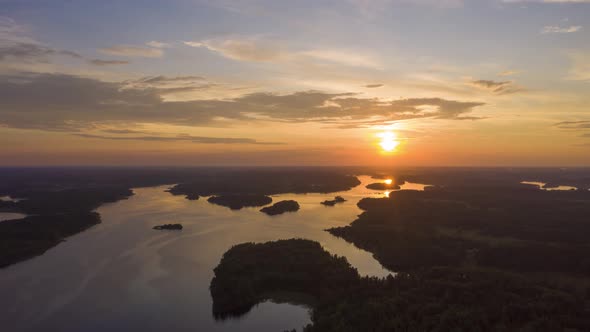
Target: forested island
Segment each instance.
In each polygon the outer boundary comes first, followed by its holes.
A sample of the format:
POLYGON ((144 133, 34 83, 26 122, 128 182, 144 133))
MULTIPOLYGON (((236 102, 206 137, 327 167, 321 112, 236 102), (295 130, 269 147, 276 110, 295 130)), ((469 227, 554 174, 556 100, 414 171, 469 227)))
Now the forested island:
POLYGON ((233 210, 237 210, 241 209, 245 207, 252 207, 263 206, 272 203, 272 198, 268 196, 264 195, 250 194, 242 194, 240 195, 228 195, 212 196, 208 198, 208 202, 214 204, 223 206, 228 207, 233 210))
POLYGON ((380 182, 378 183, 372 183, 367 185, 366 187, 367 189, 378 190, 397 190, 401 189, 400 185, 393 183, 388 183, 380 182))
POLYGON ((321 202, 320 204, 327 206, 333 206, 339 203, 342 203, 346 201, 342 196, 337 196, 332 200, 326 200, 321 202))
POLYGON ((304 328, 305 332, 320 331, 324 332, 389 331, 521 331, 586 331, 590 326, 586 299, 588 294, 575 292, 576 286, 554 284, 547 282, 532 283, 523 275, 492 269, 472 266, 423 268, 409 273, 404 272, 382 279, 359 276, 356 270, 344 258, 330 255, 315 241, 292 239, 257 244, 247 243, 235 246, 225 253, 220 263, 214 270, 215 274, 210 287, 213 300, 213 314, 220 319, 241 315, 249 311, 254 305, 268 299, 305 305, 312 308, 311 317, 312 323, 304 328))
POLYGON ((182 230, 183 228, 184 227, 180 224, 166 224, 162 225, 157 225, 152 228, 155 230, 182 230))
POLYGON ((262 212, 267 214, 271 216, 276 215, 282 214, 286 212, 295 212, 299 210, 300 209, 300 205, 296 201, 292 200, 284 200, 276 203, 271 206, 265 207, 260 210, 262 212))
POLYGON ((278 302, 287 302, 312 305, 322 296, 329 296, 337 289, 348 285, 359 278, 357 271, 342 257, 333 256, 324 250, 319 243, 302 239, 293 239, 268 242, 263 244, 251 243, 240 244, 233 247, 224 254, 219 264, 214 270, 215 276, 211 282, 210 289, 213 300, 213 313, 215 317, 221 319, 234 316, 239 316, 247 312, 255 305, 265 300, 274 300, 278 302))

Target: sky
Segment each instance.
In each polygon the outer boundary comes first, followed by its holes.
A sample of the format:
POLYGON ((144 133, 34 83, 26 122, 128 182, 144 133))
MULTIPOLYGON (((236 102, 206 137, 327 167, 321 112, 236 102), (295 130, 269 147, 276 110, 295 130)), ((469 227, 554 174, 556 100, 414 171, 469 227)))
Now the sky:
POLYGON ((590 0, 337 0, 330 1, 236 0, 99 1, 81 0, 0 0, 0 166, 91 165, 328 165, 409 166, 590 166, 590 0))

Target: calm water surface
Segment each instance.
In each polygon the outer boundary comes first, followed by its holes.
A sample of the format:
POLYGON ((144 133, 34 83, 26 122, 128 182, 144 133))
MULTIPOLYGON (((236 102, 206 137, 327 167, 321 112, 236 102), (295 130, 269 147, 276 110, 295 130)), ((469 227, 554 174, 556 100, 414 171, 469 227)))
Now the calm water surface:
POLYGON ((249 241, 260 242, 279 239, 304 238, 318 241, 331 253, 346 256, 349 261, 361 274, 382 277, 390 274, 370 254, 324 231, 328 227, 349 225, 360 212, 356 204, 361 197, 381 197, 387 193, 365 189, 366 184, 380 181, 361 175, 361 185, 346 192, 327 194, 290 194, 273 196, 273 202, 285 199, 295 199, 301 206, 300 211, 271 217, 259 212, 259 208, 247 208, 236 211, 209 203, 203 197, 197 201, 190 201, 181 196, 173 196, 165 191, 169 186, 134 189, 135 195, 126 200, 104 205, 97 210, 102 216, 103 223, 77 235, 38 257, 0 270, 0 325, 4 331, 149 331, 172 330, 203 331, 279 331, 295 328, 299 329, 310 321, 307 308, 301 306, 264 302, 243 317, 220 322, 213 319, 211 312, 211 299, 208 287, 213 275, 213 268, 218 264, 223 253, 233 245, 249 241), (152 230, 152 226, 164 223, 182 223, 185 229, 181 232, 152 230), (336 195, 342 195, 348 201, 330 208, 319 204, 322 200, 331 199, 336 195))
POLYGON ((25 217, 26 217, 26 215, 21 213, 4 212, 0 212, 0 221, 6 220, 17 219, 21 219, 25 217))

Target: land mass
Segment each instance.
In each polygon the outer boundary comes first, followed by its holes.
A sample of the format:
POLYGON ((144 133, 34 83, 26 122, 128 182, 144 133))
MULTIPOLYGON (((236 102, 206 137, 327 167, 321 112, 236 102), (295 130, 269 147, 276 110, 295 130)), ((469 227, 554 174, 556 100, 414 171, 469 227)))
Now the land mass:
MULTIPOLYGON (((38 227, 41 233, 49 231, 45 227, 51 225, 51 229, 62 238, 76 233, 62 228, 63 224, 51 222, 59 215, 75 215, 80 224, 77 232, 85 230, 88 220, 82 216, 87 215, 103 204, 125 199, 133 194, 130 188, 176 184, 170 191, 173 194, 185 195, 188 200, 198 200, 200 195, 212 196, 239 195, 245 194, 266 196, 270 194, 292 192, 319 192, 344 190, 360 184, 356 177, 348 175, 348 169, 304 168, 269 168, 243 169, 216 167, 186 168, 178 167, 137 167, 133 168, 97 167, 42 167, 38 168, 1 168, 0 173, 0 196, 8 196, 18 201, 0 201, 0 212, 11 212, 34 215, 36 220, 47 219, 47 225, 36 222, 27 226, 31 230, 38 227)), ((39 254, 58 243, 35 237, 28 238, 25 236, 2 242, 5 250, 0 252, 0 261, 10 262, 14 263, 32 257, 27 251, 17 249, 31 247, 38 248, 30 251, 39 254)), ((245 206, 261 206, 271 203, 270 198, 264 198, 259 201, 250 202, 220 198, 212 200, 234 208, 245 206)), ((13 229, 14 223, 6 223, 1 229, 13 229)), ((4 232, 0 238, 12 236, 10 232, 4 232)))
POLYGON ((248 194, 244 194, 242 195, 229 195, 213 196, 209 197, 208 202, 214 204, 223 206, 228 207, 233 210, 237 210, 241 209, 245 207, 252 207, 263 206, 272 203, 272 198, 264 195, 248 194))
POLYGON ((295 212, 299 210, 300 209, 300 205, 296 201, 292 200, 284 200, 276 203, 271 206, 262 208, 260 211, 267 214, 272 216, 275 215, 282 214, 286 212, 295 212))
POLYGON ((272 195, 290 193, 327 193, 347 190, 360 184, 360 182, 356 177, 340 171, 296 169, 271 169, 257 170, 237 170, 212 174, 202 177, 197 177, 176 185, 169 190, 172 195, 195 195, 206 196, 230 194, 247 194, 272 195))
POLYGON ((30 215, 22 219, 8 220, 0 222, 0 268, 39 255, 61 242, 67 237, 85 230, 94 225, 100 223, 100 216, 92 211, 103 203, 112 202, 132 196, 133 192, 127 188, 115 186, 103 186, 94 188, 78 188, 55 190, 38 190, 32 189, 20 191, 19 197, 23 198, 15 202, 0 202, 0 211, 21 213, 30 215))
POLYGON ((361 277, 345 258, 334 256, 325 251, 316 241, 295 239, 270 242, 261 244, 247 243, 235 246, 225 253, 215 272, 210 288, 213 301, 213 314, 219 319, 243 315, 255 305, 266 300, 286 301, 311 307, 311 323, 304 328, 304 332, 403 331, 555 331, 559 330, 584 331, 590 326, 587 306, 582 305, 587 294, 576 293, 573 287, 539 283, 534 284, 521 275, 496 270, 473 267, 432 267, 409 273, 401 273, 385 278, 361 277))
POLYGON ((367 189, 376 190, 398 190, 402 188, 397 184, 391 183, 393 184, 381 183, 372 183, 366 186, 367 189))
POLYGON ((9 220, 0 222, 0 268, 10 265, 29 258, 43 254, 46 251, 64 241, 67 237, 80 232, 100 223, 101 222, 99 214, 94 212, 73 212, 75 213, 49 215, 29 216, 21 219, 9 220))
POLYGON ((528 188, 499 190, 492 188, 460 188, 447 187, 426 191, 402 191, 392 192, 389 198, 364 198, 357 205, 364 211, 350 226, 331 228, 329 232, 373 253, 384 266, 395 271, 404 271, 433 266, 461 266, 466 264, 489 267, 521 272, 544 272, 563 273, 590 277, 590 261, 587 256, 590 246, 586 236, 590 230, 590 224, 587 217, 590 213, 590 192, 580 191, 551 192, 528 188))
POLYGON ((358 272, 342 257, 333 256, 327 252, 316 242, 300 239, 269 242, 263 244, 251 243, 240 244, 233 247, 224 254, 219 264, 214 270, 215 275, 211 282, 210 289, 213 300, 213 313, 216 318, 221 319, 234 316, 239 316, 247 312, 255 305, 266 300, 284 300, 284 294, 291 294, 291 302, 305 302, 300 304, 310 305, 324 294, 331 294, 335 289, 347 285, 358 278, 358 272))
POLYGON ((182 230, 183 228, 184 227, 180 224, 164 224, 162 225, 158 225, 153 227, 153 229, 158 230, 182 230))
POLYGON ((342 196, 337 196, 332 200, 326 200, 320 203, 321 204, 328 206, 333 206, 339 203, 342 203, 346 201, 342 196))

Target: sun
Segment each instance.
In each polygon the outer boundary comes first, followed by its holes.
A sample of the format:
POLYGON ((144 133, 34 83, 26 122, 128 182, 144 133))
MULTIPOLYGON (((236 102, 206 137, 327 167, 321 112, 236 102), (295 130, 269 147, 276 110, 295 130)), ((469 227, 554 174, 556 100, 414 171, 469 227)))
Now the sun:
POLYGON ((393 181, 391 180, 393 179, 387 179, 383 181, 385 182, 384 183, 388 185, 391 185, 393 181))
POLYGON ((384 152, 394 152, 400 143, 397 139, 397 137, 394 132, 387 131, 389 132, 383 132, 377 135, 381 139, 379 144, 384 152))

